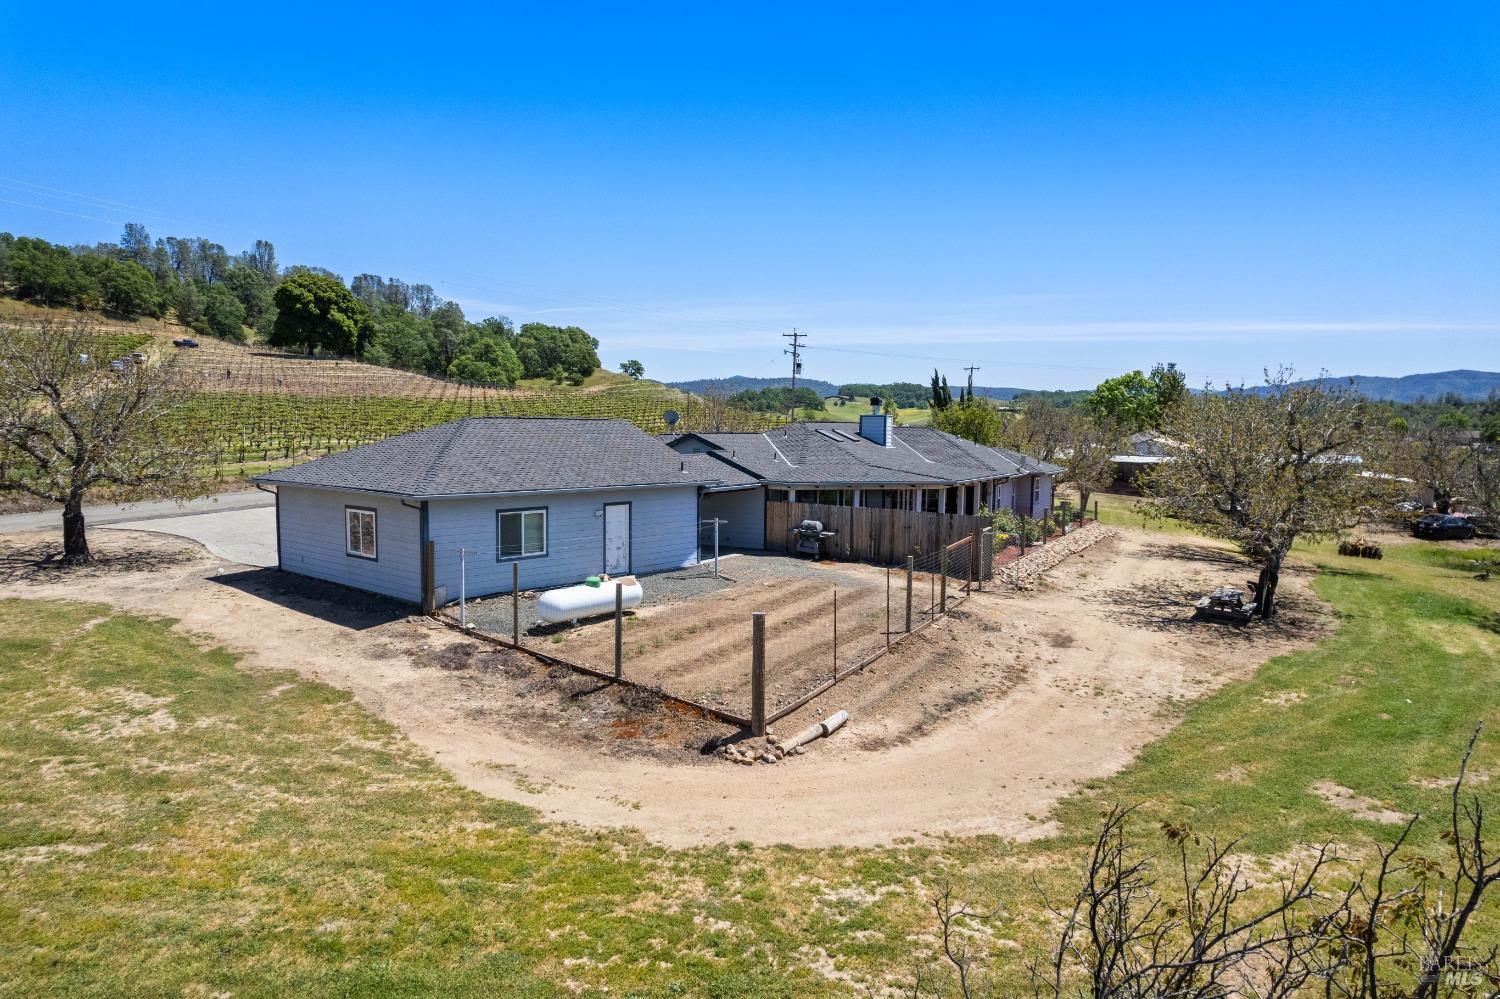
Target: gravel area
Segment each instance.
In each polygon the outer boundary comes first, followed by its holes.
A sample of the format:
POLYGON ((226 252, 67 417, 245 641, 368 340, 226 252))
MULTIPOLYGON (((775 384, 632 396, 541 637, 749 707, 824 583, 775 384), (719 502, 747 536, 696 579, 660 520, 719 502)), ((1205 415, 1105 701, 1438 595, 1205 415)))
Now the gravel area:
MULTIPOLYGON (((692 567, 647 574, 637 574, 643 593, 642 606, 658 606, 683 602, 742 583, 761 583, 782 580, 791 581, 811 577, 822 570, 807 560, 775 555, 736 554, 720 558, 720 576, 714 578, 711 562, 692 567)), ((509 594, 468 601, 468 619, 471 625, 492 634, 508 635, 512 633, 512 601, 509 594)), ((546 635, 563 626, 541 624, 537 619, 535 607, 538 591, 523 591, 519 603, 523 634, 546 635)), ((456 617, 458 610, 455 604, 449 611, 456 617)))

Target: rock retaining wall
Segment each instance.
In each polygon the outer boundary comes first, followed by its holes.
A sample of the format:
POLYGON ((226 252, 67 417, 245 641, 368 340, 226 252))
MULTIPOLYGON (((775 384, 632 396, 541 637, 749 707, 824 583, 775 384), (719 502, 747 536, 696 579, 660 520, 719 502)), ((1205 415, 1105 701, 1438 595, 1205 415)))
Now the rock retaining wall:
POLYGON ((1034 588, 1041 575, 1071 556, 1104 539, 1116 536, 1118 532, 1096 523, 1092 523, 1038 548, 1023 557, 1000 568, 996 574, 999 581, 1018 589, 1025 590, 1034 588))

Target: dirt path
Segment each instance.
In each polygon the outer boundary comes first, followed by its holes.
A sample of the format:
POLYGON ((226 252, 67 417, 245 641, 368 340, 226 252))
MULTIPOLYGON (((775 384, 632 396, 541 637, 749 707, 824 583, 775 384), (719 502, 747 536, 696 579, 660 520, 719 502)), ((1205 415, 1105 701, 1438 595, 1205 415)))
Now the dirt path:
POLYGON ((97 569, 68 574, 32 566, 42 535, 0 537, 0 595, 106 601, 127 611, 175 616, 180 629, 244 652, 248 666, 288 669, 351 691, 360 703, 400 728, 466 784, 483 792, 532 805, 552 819, 598 826, 632 826, 658 842, 676 846, 738 840, 811 846, 880 844, 904 836, 990 833, 1023 838, 1043 834, 1052 804, 1083 781, 1108 775, 1126 764, 1143 744, 1171 726, 1177 707, 1253 670, 1269 656, 1306 644, 1328 624, 1301 571, 1283 577, 1285 623, 1241 631, 1185 624, 1184 600, 1220 583, 1243 583, 1246 566, 1209 545, 1134 531, 1100 544, 1053 571, 1034 594, 978 594, 957 614, 913 639, 904 650, 806 710, 850 708, 852 726, 806 755, 775 766, 744 767, 677 749, 668 757, 644 756, 609 738, 585 742, 569 734, 596 728, 587 698, 545 711, 540 698, 527 695, 531 666, 449 669, 433 667, 462 636, 334 588, 312 598, 277 572, 229 565, 173 539, 118 532, 95 540, 107 557, 97 569))

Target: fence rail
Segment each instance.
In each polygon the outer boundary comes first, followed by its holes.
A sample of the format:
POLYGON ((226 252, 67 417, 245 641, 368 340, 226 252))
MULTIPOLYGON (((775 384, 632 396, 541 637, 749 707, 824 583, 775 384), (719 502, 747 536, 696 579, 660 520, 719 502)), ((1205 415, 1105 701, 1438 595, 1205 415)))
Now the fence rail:
POLYGON ((908 555, 934 553, 961 538, 970 537, 992 525, 988 517, 954 514, 938 514, 876 508, 797 503, 767 502, 765 509, 765 545, 768 550, 782 552, 793 551, 792 530, 804 520, 817 520, 836 535, 825 542, 825 550, 830 557, 841 560, 893 564, 902 563, 908 555))

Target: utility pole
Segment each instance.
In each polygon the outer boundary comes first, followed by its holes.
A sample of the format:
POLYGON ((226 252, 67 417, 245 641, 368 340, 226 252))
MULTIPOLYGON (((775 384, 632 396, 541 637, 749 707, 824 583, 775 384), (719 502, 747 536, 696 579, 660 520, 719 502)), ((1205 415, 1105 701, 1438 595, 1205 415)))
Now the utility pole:
POLYGON ((800 358, 801 342, 807 335, 794 328, 791 333, 781 335, 792 342, 789 349, 784 349, 784 354, 791 355, 792 361, 790 419, 795 420, 795 392, 797 385, 797 376, 801 370, 801 362, 800 358))
POLYGON ((967 366, 963 368, 968 372, 967 385, 967 395, 968 401, 972 403, 974 397, 973 386, 973 376, 975 371, 980 370, 979 366, 967 366))

